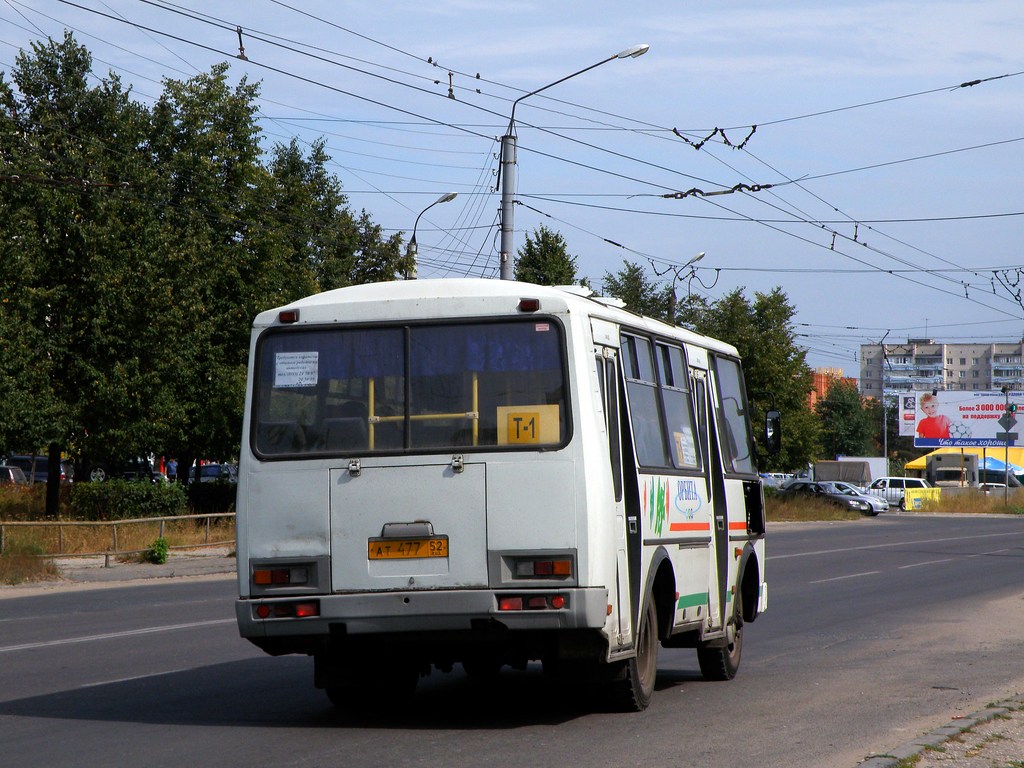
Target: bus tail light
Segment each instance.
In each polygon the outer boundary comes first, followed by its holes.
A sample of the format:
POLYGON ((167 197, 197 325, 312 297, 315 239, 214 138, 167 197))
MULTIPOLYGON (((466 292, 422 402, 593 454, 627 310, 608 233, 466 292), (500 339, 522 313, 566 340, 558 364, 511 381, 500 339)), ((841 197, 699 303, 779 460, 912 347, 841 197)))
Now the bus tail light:
POLYGON ((256 606, 254 612, 257 619, 307 618, 320 616, 320 606, 318 600, 293 601, 268 603, 261 603, 256 606))
POLYGON ((514 572, 516 578, 535 579, 564 579, 572 577, 572 558, 546 559, 524 559, 516 559, 514 572))
POLYGON ((560 594, 525 594, 521 595, 503 595, 498 597, 498 608, 499 612, 549 610, 561 610, 568 606, 567 596, 560 594))
POLYGON ((309 583, 309 575, 307 567, 279 567, 277 568, 258 568, 253 570, 252 575, 253 584, 259 586, 274 586, 305 585, 309 583))

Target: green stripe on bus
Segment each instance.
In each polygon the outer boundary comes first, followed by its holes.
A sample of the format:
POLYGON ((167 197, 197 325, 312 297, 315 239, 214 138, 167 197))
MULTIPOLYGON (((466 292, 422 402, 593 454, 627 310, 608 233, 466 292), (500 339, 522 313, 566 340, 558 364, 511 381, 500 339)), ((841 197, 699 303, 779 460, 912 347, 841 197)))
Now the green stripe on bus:
POLYGON ((678 598, 677 605, 677 609, 682 609, 700 606, 709 604, 709 592, 704 592, 687 595, 682 595, 678 598))

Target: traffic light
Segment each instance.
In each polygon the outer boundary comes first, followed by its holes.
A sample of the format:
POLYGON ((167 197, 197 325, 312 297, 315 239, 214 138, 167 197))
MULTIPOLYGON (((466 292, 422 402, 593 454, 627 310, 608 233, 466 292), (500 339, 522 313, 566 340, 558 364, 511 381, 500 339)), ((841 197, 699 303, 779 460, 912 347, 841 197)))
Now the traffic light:
POLYGON ((1012 403, 1007 405, 1007 412, 1011 413, 1015 413, 1017 410, 1017 404, 1012 403))

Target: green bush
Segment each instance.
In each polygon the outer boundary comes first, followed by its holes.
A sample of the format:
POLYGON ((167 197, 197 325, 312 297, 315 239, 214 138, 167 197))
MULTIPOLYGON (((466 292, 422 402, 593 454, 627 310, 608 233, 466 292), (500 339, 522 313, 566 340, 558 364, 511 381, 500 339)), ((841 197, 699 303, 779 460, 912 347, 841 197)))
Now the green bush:
POLYGON ((188 510, 185 491, 180 485, 173 483, 151 483, 134 481, 111 480, 101 483, 75 483, 71 493, 68 508, 69 518, 96 521, 172 516, 186 514, 188 510))
POLYGON ((150 548, 145 552, 144 557, 148 562, 156 564, 163 564, 167 561, 169 550, 169 545, 166 538, 160 537, 154 541, 150 548))

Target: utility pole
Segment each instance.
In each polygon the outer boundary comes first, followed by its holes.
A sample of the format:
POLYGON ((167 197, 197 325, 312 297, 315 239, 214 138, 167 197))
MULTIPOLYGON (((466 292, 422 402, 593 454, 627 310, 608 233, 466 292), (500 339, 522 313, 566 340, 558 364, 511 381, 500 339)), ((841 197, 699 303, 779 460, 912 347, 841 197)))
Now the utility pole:
POLYGON ((650 48, 646 43, 629 48, 549 84, 523 95, 513 102, 508 130, 501 140, 501 159, 499 165, 501 189, 501 226, 499 274, 501 280, 513 280, 512 260, 514 224, 514 199, 516 154, 515 117, 515 110, 518 103, 527 98, 576 76, 616 59, 635 58, 645 53, 650 48))
POLYGON ((887 330, 886 334, 882 338, 880 342, 882 363, 881 366, 881 385, 882 423, 882 442, 883 456, 886 462, 886 474, 889 474, 889 459, 887 447, 887 410, 885 394, 885 375, 887 363, 885 341, 891 330, 887 330))

